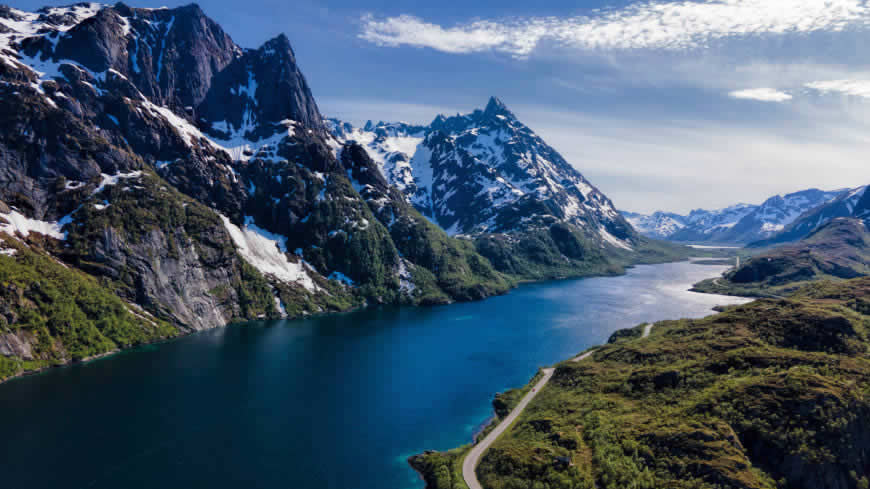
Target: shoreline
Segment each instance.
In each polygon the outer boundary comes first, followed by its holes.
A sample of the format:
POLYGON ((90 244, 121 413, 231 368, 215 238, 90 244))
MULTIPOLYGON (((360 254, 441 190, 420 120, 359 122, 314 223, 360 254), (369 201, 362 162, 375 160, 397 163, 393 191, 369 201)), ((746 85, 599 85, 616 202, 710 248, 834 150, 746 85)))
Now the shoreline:
MULTIPOLYGON (((419 460, 423 457, 435 455, 445 455, 454 450, 466 447, 456 447, 444 452, 430 449, 408 457, 407 462, 426 484, 424 489, 435 489, 435 486, 430 484, 419 460)), ((494 413, 481 424, 481 428, 473 433, 471 443, 467 446, 470 450, 463 454, 459 464, 464 463, 465 458, 480 442, 480 435, 488 435, 488 428, 500 424, 500 418, 494 413)), ((576 356, 565 360, 559 360, 551 366, 544 368, 551 368, 555 369, 555 365, 567 361, 578 361, 590 355, 602 345, 591 345, 576 356)), ((537 372, 525 385, 511 388, 504 392, 515 390, 522 391, 528 391, 540 379, 537 372)), ((718 295, 726 297, 742 297, 755 300, 765 297, 751 297, 694 290, 694 285, 691 285, 688 291, 712 295, 718 295)), ((642 338, 648 337, 655 323, 645 324, 640 336, 642 338)), ((665 263, 678 263, 687 261, 694 264, 705 266, 720 265, 700 262, 690 259, 665 263)), ((728 306, 717 305, 711 308, 711 315, 721 312, 720 308, 727 308, 728 306)), ((637 326, 622 328, 626 331, 639 327, 637 326)), ((495 400, 500 393, 496 393, 492 400, 495 400)))
MULTIPOLYGON (((179 329, 179 334, 170 337, 119 348, 79 360, 71 360, 63 363, 47 365, 34 369, 26 369, 0 380, 0 386, 11 380, 42 374, 55 369, 82 365, 121 353, 131 351, 141 347, 175 341, 202 332, 257 321, 289 321, 329 315, 335 315, 350 314, 374 307, 390 306, 401 307, 432 307, 447 306, 460 303, 467 303, 483 301, 493 297, 507 295, 520 286, 599 277, 617 277, 626 275, 630 269, 640 265, 659 265, 691 261, 692 256, 683 259, 650 263, 636 263, 624 265, 619 273, 596 274, 587 274, 579 273, 574 275, 536 279, 515 280, 515 285, 501 293, 492 294, 482 298, 465 301, 452 301, 442 304, 377 304, 367 303, 342 311, 320 312, 293 317, 248 319, 228 322, 214 327, 200 330, 183 331, 179 329)), ((16 357, 6 357, 21 361, 26 361, 16 357)))

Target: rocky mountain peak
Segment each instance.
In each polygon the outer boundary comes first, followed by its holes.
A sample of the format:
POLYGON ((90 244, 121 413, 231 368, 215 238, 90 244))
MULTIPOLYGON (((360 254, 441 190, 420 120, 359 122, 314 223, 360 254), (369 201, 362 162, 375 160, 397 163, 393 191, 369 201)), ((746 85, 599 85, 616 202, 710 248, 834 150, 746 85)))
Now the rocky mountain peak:
POLYGON ((309 128, 323 129, 323 120, 306 79, 297 65, 295 55, 286 35, 282 34, 266 42, 256 50, 252 60, 247 62, 249 73, 256 79, 258 110, 262 121, 275 122, 287 119, 296 121, 309 128))
POLYGON ((502 116, 511 118, 515 118, 514 114, 509 110, 502 100, 494 96, 491 96, 483 112, 485 117, 490 117, 502 116))
POLYGON ((258 49, 264 54, 269 55, 275 54, 289 58, 289 60, 295 63, 295 54, 292 49, 289 38, 283 33, 281 33, 276 36, 264 42, 262 46, 258 49))
POLYGON ((429 126, 413 126, 401 123, 367 123, 364 128, 348 130, 349 126, 339 122, 332 122, 334 136, 340 141, 355 141, 364 147, 383 173, 387 181, 398 188, 419 211, 450 234, 501 233, 544 226, 560 221, 583 228, 592 238, 620 248, 629 248, 636 234, 604 195, 593 186, 557 152, 514 116, 501 100, 492 96, 484 109, 452 116, 438 115, 429 126))

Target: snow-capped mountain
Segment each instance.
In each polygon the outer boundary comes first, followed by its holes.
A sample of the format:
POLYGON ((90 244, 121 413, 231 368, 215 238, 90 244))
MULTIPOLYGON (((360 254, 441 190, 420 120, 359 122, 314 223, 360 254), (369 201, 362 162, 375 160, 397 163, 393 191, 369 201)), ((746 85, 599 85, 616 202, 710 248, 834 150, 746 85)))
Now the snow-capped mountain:
POLYGON ((814 188, 789 194, 773 196, 759 205, 739 204, 716 210, 695 209, 685 216, 672 213, 657 212, 650 215, 625 213, 629 220, 643 235, 675 241, 742 244, 768 238, 782 231, 804 213, 833 200, 844 194, 845 190, 824 191, 814 188))
POLYGON ((667 239, 674 234, 687 225, 687 218, 678 214, 659 211, 654 212, 653 214, 647 215, 625 211, 622 213, 626 219, 637 231, 646 236, 658 239, 667 239))
POLYGON ((511 283, 471 247, 427 228, 429 224, 400 205, 392 206, 391 222, 382 223, 371 212, 375 205, 358 195, 336 155, 336 142, 325 130, 322 118, 286 36, 280 35, 253 49, 241 48, 196 5, 155 9, 87 3, 28 12, 0 6, 0 211, 0 253, 19 256, 17 245, 41 248, 40 235, 59 241, 48 248, 67 264, 111 282, 122 298, 186 330, 212 327, 241 318, 296 316, 322 311, 347 309, 366 301, 433 303, 473 299, 505 291, 511 283))
POLYGON ((833 198, 809 209, 800 214, 780 230, 751 243, 750 246, 767 246, 796 241, 806 237, 833 219, 841 217, 854 217, 867 220, 870 216, 870 193, 866 192, 867 186, 861 186, 855 188, 838 191, 833 198))
MULTIPOLYGON (((255 48, 241 48, 196 5, 157 9, 87 3, 28 12, 0 5, 0 262, 12 261, 37 277, 31 257, 42 256, 45 266, 68 271, 120 302, 114 307, 139 334, 119 334, 114 321, 93 322, 87 337, 98 342, 89 355, 126 345, 123 341, 144 341, 241 320, 284 317, 350 309, 368 303, 432 304, 477 299, 504 292, 519 280, 616 273, 633 262, 668 259, 683 252, 659 245, 652 247, 615 211, 611 202, 494 98, 486 108, 465 116, 439 117, 427 127, 380 123, 357 129, 341 123, 325 123, 286 36, 280 35, 255 48), (466 240, 448 236, 444 228, 454 233, 479 233, 466 240)), ((0 355, 67 361, 63 330, 45 343, 25 325, 0 331, 0 344, 19 346, 0 355)), ((15 304, 0 303, 11 318, 30 308, 29 291, 14 291, 15 304)))
POLYGON ((439 115, 427 126, 414 126, 402 123, 367 123, 362 129, 336 120, 329 121, 334 136, 339 142, 355 141, 364 147, 388 182, 398 188, 420 212, 451 234, 501 233, 565 222, 576 226, 610 245, 622 248, 631 248, 634 231, 604 194, 599 191, 557 152, 526 126, 498 99, 493 96, 483 110, 476 110, 470 114, 447 117, 439 115))

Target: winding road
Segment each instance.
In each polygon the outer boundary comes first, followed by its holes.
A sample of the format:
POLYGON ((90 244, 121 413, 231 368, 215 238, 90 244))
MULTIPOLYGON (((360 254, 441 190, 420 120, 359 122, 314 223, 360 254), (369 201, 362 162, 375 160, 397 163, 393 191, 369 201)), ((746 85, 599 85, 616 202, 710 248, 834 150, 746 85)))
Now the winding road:
MULTIPOLYGON (((554 372, 555 368, 547 368, 542 370, 544 375, 534 386, 521 400, 508 416, 501 421, 483 440, 476 444, 466 456, 463 462, 462 469, 463 478, 470 489, 483 489, 476 475, 476 468, 482 455, 492 444, 517 418, 534 397, 535 397, 551 378, 554 372)), ((594 351, 593 350, 571 359, 576 362, 584 359, 590 356, 594 351)))
MULTIPOLYGON (((469 489, 483 489, 476 475, 476 468, 483 454, 494 442, 518 417, 530 402, 535 397, 551 378, 555 369, 551 368, 542 369, 544 375, 535 385, 521 400, 508 416, 501 421, 483 440, 476 444, 466 456, 463 462, 462 469, 463 477, 469 489)), ((591 350, 572 359, 573 362, 578 362, 589 357, 596 350, 591 350)), ((648 324, 643 327, 642 338, 648 337, 654 324, 648 324)))
POLYGON ((652 329, 653 325, 654 324, 646 324, 644 327, 642 335, 642 338, 644 338, 648 337, 652 329))
POLYGON ((483 489, 477 478, 475 470, 478 463, 482 455, 489 447, 516 419, 522 412, 529 403, 540 391, 543 386, 549 381, 553 374, 555 369, 551 368, 542 369, 544 375, 526 395, 521 400, 508 416, 501 421, 482 441, 476 444, 466 456, 463 462, 462 471, 464 480, 470 489, 483 489))

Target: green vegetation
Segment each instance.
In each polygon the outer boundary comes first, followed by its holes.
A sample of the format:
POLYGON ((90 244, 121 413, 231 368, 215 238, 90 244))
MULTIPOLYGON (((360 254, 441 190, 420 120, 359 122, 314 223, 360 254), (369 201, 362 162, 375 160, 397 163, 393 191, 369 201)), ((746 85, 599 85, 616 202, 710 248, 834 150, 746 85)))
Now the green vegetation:
POLYGON ((504 293, 516 285, 515 281, 499 271, 485 258, 478 253, 471 241, 450 237, 440 228, 425 218, 415 209, 394 189, 387 189, 389 198, 381 194, 376 194, 381 198, 372 198, 371 194, 367 200, 372 211, 384 225, 388 226, 391 240, 402 257, 413 264, 409 269, 414 287, 409 300, 412 304, 443 304, 456 300, 460 301, 477 300, 494 295, 504 293))
POLYGON ((477 251, 491 262, 496 269, 522 280, 540 280, 590 275, 613 275, 623 272, 623 267, 618 263, 614 263, 597 243, 589 239, 575 227, 559 223, 544 229, 539 229, 513 234, 488 234, 477 237, 475 243, 477 251))
POLYGON ((787 295, 806 283, 819 280, 845 280, 870 274, 870 233, 863 222, 857 219, 842 218, 831 221, 800 242, 771 249, 744 262, 740 268, 726 272, 722 278, 709 279, 696 284, 693 291, 752 297, 775 297, 787 295))
POLYGON ((427 220, 409 205, 404 211, 407 217, 396 222, 391 229, 392 235, 403 255, 416 264, 429 272, 434 280, 433 286, 429 286, 428 275, 421 271, 415 278, 423 278, 423 287, 417 300, 421 303, 439 303, 443 293, 455 300, 478 300, 492 295, 504 293, 516 283, 495 269, 490 262, 476 251, 473 243, 467 240, 451 238, 442 230, 427 220), (440 294, 435 286, 444 292, 440 294))
POLYGON ((462 460, 470 448, 470 445, 444 452, 429 451, 422 454, 413 456, 408 459, 409 464, 423 476, 427 489, 469 489, 462 476, 462 460))
MULTIPOLYGON (((823 487, 866 488, 870 454, 870 358, 870 277, 847 281, 821 281, 803 288, 788 299, 766 299, 730 308, 722 313, 696 320, 663 321, 655 324, 649 337, 640 338, 641 326, 616 334, 585 361, 558 363, 554 377, 522 414, 515 425, 486 452, 478 468, 478 477, 487 489, 538 488, 586 488, 609 489, 638 488, 775 488, 806 489, 823 487)), ((435 472, 423 472, 430 487, 451 487, 462 457, 449 453, 420 456, 435 472)))
POLYGON ((615 275, 624 273, 626 267, 638 264, 649 264, 679 261, 698 254, 696 250, 683 246, 638 236, 633 250, 603 249, 598 242, 587 237, 582 230, 566 223, 557 223, 545 228, 510 234, 487 234, 476 237, 475 244, 477 251, 491 262, 496 269, 521 281, 543 280, 598 275, 615 275))
POLYGON ((125 304, 106 281, 101 282, 77 270, 66 267, 47 255, 22 245, 7 235, 1 235, 5 244, 17 250, 13 256, 0 255, 0 336, 9 342, 25 345, 28 354, 15 356, 0 356, 0 381, 22 372, 69 361, 78 361, 126 347, 178 335, 178 329, 145 313, 134 312, 136 307, 125 304))
MULTIPOLYGON (((271 286, 262 274, 239 257, 219 215, 204 205, 180 193, 148 169, 136 178, 120 179, 118 184, 107 186, 93 198, 94 203, 106 199, 108 205, 101 209, 87 202, 74 213, 74 222, 66 227, 68 246, 54 251, 66 261, 93 275, 110 279, 122 295, 132 301, 148 303, 153 314, 183 323, 191 319, 177 316, 171 306, 178 297, 195 294, 207 283, 215 284, 199 292, 218 301, 224 316, 236 321, 261 317, 278 317, 271 286), (146 281, 154 280, 154 274, 171 277, 172 290, 161 290, 155 283, 150 291, 146 281), (194 268, 202 270, 202 277, 185 280, 186 271, 194 268), (158 296, 146 301, 140 300, 145 293, 158 296)), ((199 273, 189 274, 195 278, 199 273)))

